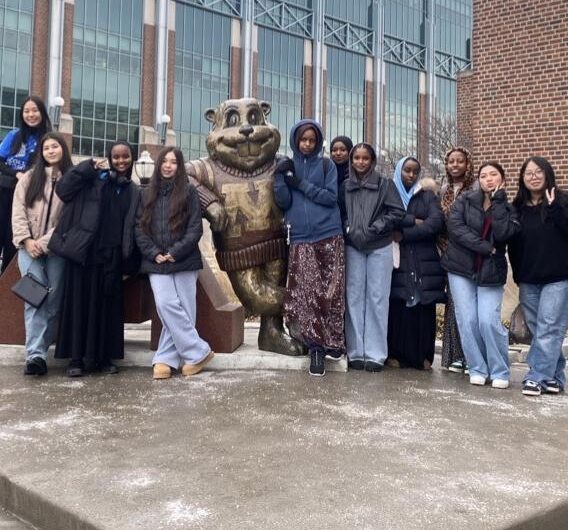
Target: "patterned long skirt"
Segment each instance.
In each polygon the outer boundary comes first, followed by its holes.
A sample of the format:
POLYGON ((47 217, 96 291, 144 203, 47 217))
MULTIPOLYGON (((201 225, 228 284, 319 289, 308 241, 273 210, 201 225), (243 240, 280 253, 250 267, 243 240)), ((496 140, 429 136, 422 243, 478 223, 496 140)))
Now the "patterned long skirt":
POLYGON ((444 322, 442 342, 442 347, 441 366, 447 368, 453 363, 457 361, 465 361, 465 358, 462 347, 455 312, 455 308, 451 294, 448 285, 447 294, 447 300, 444 315, 444 322))
POLYGON ((290 245, 288 269, 287 290, 284 305, 284 314, 291 335, 309 347, 317 346, 343 351, 345 347, 344 330, 345 295, 345 266, 344 243, 342 236, 335 236, 315 243, 299 243, 290 245))

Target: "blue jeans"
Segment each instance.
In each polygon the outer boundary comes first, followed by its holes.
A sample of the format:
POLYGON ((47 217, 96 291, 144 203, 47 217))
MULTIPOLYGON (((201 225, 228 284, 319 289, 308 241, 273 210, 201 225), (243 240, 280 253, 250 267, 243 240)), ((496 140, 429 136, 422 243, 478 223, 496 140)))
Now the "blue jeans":
POLYGON ((177 370, 181 364, 197 364, 207 356, 210 350, 208 343, 201 339, 195 327, 197 311, 196 306, 196 295, 198 271, 182 271, 170 274, 149 274, 150 281, 154 296, 157 311, 163 326, 159 341, 158 348, 153 358, 152 364, 163 363, 177 370))
POLYGON ((345 329, 347 353, 349 360, 370 360, 383 365, 388 355, 387 335, 388 325, 389 301, 393 264, 393 254, 391 245, 366 253, 346 244, 346 310, 345 329))
POLYGON ((566 361, 562 351, 562 346, 568 326, 568 280, 545 284, 534 284, 520 283, 519 288, 519 298, 527 324, 533 336, 527 359, 529 371, 524 379, 538 382, 546 389, 546 381, 556 380, 560 387, 564 389, 566 381, 565 371, 566 361))
POLYGON ((470 279, 448 272, 448 279, 455 306, 456 317, 462 346, 470 374, 492 379, 509 380, 510 374, 508 355, 508 332, 501 322, 501 308, 504 290, 503 286, 487 287, 481 287, 470 279))
POLYGON ((30 360, 36 357, 40 357, 46 360, 49 346, 54 342, 57 330, 57 320, 60 310, 63 287, 63 277, 65 265, 65 259, 55 255, 48 255, 35 259, 31 257, 25 249, 21 248, 18 252, 18 265, 22 276, 30 272, 43 283, 49 286, 52 290, 38 309, 26 303, 24 313, 26 337, 26 359, 30 360))

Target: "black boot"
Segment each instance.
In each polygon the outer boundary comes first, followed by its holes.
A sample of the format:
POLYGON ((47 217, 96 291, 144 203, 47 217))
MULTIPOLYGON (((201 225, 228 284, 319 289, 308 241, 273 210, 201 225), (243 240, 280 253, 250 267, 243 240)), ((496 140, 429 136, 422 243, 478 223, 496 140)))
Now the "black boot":
POLYGON ((314 347, 309 349, 310 355, 310 365, 309 374, 315 376, 325 376, 325 361, 324 363, 325 356, 325 352, 323 348, 318 347, 314 347))

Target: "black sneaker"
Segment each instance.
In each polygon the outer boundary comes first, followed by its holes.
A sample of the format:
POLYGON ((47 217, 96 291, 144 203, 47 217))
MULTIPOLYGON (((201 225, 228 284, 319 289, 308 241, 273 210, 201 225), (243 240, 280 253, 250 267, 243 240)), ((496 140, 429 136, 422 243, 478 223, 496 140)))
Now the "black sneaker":
POLYGON ((104 374, 117 374, 119 371, 118 367, 115 364, 111 363, 107 363, 109 364, 102 365, 100 368, 100 372, 104 374))
POLYGON ((542 386, 537 382, 530 380, 526 380, 523 385, 522 392, 523 395, 534 396, 540 396, 542 393, 542 386))
POLYGON ((380 372, 384 369, 384 365, 374 361, 366 361, 365 366, 365 370, 369 372, 380 372))
POLYGON ((352 360, 348 361, 348 368, 354 370, 364 370, 365 366, 365 362, 362 360, 352 360))
POLYGON ((556 380, 550 380, 545 382, 546 389, 544 392, 548 394, 558 394, 561 392, 561 388, 556 380))
POLYGON ((39 376, 47 374, 47 365, 44 359, 40 357, 34 357, 26 362, 24 370, 24 375, 37 375, 39 376))
POLYGON ((311 361, 310 363, 309 374, 313 376, 325 376, 325 361, 324 363, 325 355, 325 351, 321 348, 310 348, 310 357, 311 361))
POLYGON ((326 349, 325 352, 325 359, 333 361, 339 361, 341 360, 343 356, 343 352, 341 350, 331 349, 326 349))

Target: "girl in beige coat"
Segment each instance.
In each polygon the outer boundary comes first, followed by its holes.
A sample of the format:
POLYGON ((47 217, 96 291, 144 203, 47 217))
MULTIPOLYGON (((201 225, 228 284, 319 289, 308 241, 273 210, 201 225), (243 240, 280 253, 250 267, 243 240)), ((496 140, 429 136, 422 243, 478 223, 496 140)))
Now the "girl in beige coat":
POLYGON ((54 340, 57 327, 56 321, 60 306, 63 283, 64 263, 63 259, 48 252, 47 245, 61 213, 62 203, 55 192, 55 185, 58 179, 72 165, 70 153, 64 138, 59 133, 48 133, 41 139, 38 151, 39 155, 33 167, 18 181, 15 190, 12 212, 13 243, 18 249, 18 264, 22 276, 31 272, 42 284, 50 286, 50 292, 40 307, 37 308, 25 303, 26 357, 25 375, 43 375, 47 373, 47 350, 54 340))

